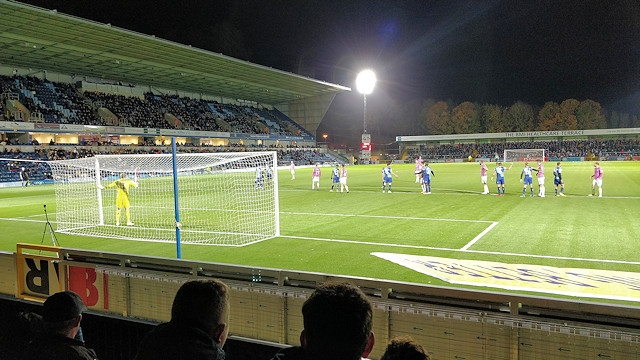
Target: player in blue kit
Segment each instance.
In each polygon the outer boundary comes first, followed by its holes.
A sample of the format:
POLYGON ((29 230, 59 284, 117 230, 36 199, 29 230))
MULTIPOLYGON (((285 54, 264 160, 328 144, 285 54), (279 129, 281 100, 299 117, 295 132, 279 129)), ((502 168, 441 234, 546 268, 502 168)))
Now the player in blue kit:
POLYGON ((431 194, 431 187, 430 185, 431 177, 435 175, 433 171, 428 164, 429 163, 425 161, 423 166, 422 173, 422 194, 431 194))
POLYGON ((272 181, 273 179, 273 168, 272 170, 271 166, 266 166, 266 168, 267 180, 272 181))
POLYGON ((496 167, 494 170, 494 174, 496 175, 497 195, 500 196, 504 196, 505 192, 505 180, 504 176, 506 171, 511 169, 513 165, 513 163, 512 162, 508 169, 504 167, 501 162, 498 162, 496 167))
POLYGON ((390 164, 392 163, 388 163, 387 166, 382 169, 382 191, 384 194, 385 190, 385 186, 387 189, 387 193, 391 193, 392 180, 392 176, 398 177, 396 176, 399 176, 392 171, 390 164))
POLYGON ((332 185, 330 191, 331 192, 333 192, 335 186, 336 191, 338 191, 338 187, 340 179, 340 171, 339 166, 337 163, 335 167, 332 171, 332 185))
POLYGON ((534 197, 534 191, 532 183, 532 173, 533 169, 526 161, 523 169, 521 173, 520 180, 524 184, 522 194, 520 197, 526 197, 526 193, 527 185, 529 185, 531 194, 532 195, 529 196, 534 197))
POLYGON ((561 164, 559 161, 553 172, 554 177, 555 195, 556 196, 565 196, 564 193, 565 186, 562 177, 562 173, 561 164), (558 194, 558 186, 561 186, 560 191, 558 194))
POLYGON ((258 167, 256 169, 255 181, 254 181, 256 190, 257 189, 264 189, 264 171, 262 168, 258 167))

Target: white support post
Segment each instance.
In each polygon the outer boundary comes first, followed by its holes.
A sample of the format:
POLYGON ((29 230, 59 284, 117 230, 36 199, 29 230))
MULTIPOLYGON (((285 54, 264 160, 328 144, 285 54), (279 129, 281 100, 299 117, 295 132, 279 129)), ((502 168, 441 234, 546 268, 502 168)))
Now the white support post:
POLYGON ((99 162, 97 158, 95 158, 95 172, 97 196, 98 211, 99 221, 99 225, 104 225, 104 218, 102 198, 101 179, 100 170, 100 166, 99 162))
POLYGON ((277 161, 278 159, 277 152, 274 151, 272 152, 273 156, 272 164, 273 172, 273 179, 274 193, 273 191, 274 199, 275 223, 275 237, 280 236, 280 229, 279 206, 279 194, 278 183, 279 185, 278 176, 278 165, 277 161))

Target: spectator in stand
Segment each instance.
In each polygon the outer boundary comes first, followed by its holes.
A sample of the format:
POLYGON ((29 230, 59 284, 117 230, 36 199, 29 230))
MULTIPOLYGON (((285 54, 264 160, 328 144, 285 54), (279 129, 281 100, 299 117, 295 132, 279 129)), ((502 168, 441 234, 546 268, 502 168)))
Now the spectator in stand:
POLYGON ((430 360, 430 356, 426 352, 422 346, 409 337, 395 337, 388 345, 380 360, 430 360))
POLYGON ((81 334, 80 326, 82 318, 82 312, 87 309, 79 295, 70 291, 64 291, 52 295, 43 303, 42 330, 42 334, 36 337, 29 345, 25 352, 23 359, 28 360, 42 359, 57 360, 77 360, 84 359, 93 360, 98 358, 94 350, 86 347, 82 338, 78 339, 78 335, 81 334))
POLYGON ((14 316, 10 316, 4 319, 3 326, 0 332, 0 359, 21 359, 25 350, 29 348, 30 342, 42 332, 42 316, 33 312, 25 311, 20 311, 14 316), (9 346, 1 346, 2 345, 11 345, 9 346))
POLYGON ((328 282, 317 287, 303 305, 302 310, 304 328, 301 333, 300 338, 301 346, 287 348, 280 351, 272 360, 327 360, 359 360, 368 356, 374 345, 374 335, 372 331, 372 325, 373 313, 372 306, 366 295, 358 288, 348 283, 328 282))
POLYGON ((222 360, 226 357, 223 348, 227 338, 229 327, 229 289, 227 285, 216 279, 188 281, 182 285, 175 296, 171 311, 171 319, 168 323, 160 324, 143 338, 139 345, 136 360, 170 360, 179 359, 202 360, 222 360))

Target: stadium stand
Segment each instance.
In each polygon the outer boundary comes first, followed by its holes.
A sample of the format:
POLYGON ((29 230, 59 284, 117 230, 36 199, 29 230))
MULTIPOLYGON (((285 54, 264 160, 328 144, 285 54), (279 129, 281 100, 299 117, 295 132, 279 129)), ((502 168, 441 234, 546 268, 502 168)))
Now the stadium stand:
MULTIPOLYGON (((216 101, 199 100, 175 95, 145 93, 143 97, 85 91, 71 84, 52 82, 29 76, 1 76, 3 99, 13 96, 21 103, 14 106, 20 110, 22 104, 29 114, 16 117, 20 120, 36 122, 91 125, 113 125, 146 128, 173 129, 209 131, 222 131, 252 134, 268 133, 282 135, 312 136, 281 112, 260 107, 244 105, 221 104, 216 101), (99 114, 113 114, 106 117, 99 114)), ((3 105, 3 113, 8 119, 7 112, 3 105)))
POLYGON ((571 140, 549 141, 510 142, 482 144, 445 144, 434 146, 422 145, 408 149, 409 158, 416 158, 421 155, 423 158, 432 159, 465 158, 470 155, 476 158, 485 158, 492 159, 496 153, 501 155, 505 149, 515 149, 530 148, 547 149, 549 158, 584 157, 591 155, 599 157, 616 156, 633 156, 640 155, 640 141, 636 139, 618 139, 614 140, 571 140))
MULTIPOLYGON (((515 149, 524 147, 549 149, 548 158, 584 157, 593 156, 604 158, 611 156, 640 156, 640 141, 633 139, 620 139, 618 140, 576 140, 521 142, 494 144, 477 144, 441 145, 434 147, 421 146, 419 150, 409 151, 408 158, 412 159, 421 156, 426 159, 439 160, 454 158, 465 158, 470 155, 476 158, 492 159, 495 153, 502 154, 504 149, 515 149)), ((150 143, 143 146, 115 145, 102 143, 84 144, 87 146, 65 145, 51 145, 25 144, 30 151, 21 151, 19 144, 14 142, 0 146, 0 158, 39 161, 46 161, 88 157, 98 154, 153 154, 170 152, 169 146, 154 146, 150 143)), ((317 148, 280 147, 268 146, 242 146, 238 145, 220 146, 197 146, 186 144, 178 147, 180 152, 226 152, 275 150, 278 154, 278 165, 285 166, 293 161, 299 166, 318 164, 332 164, 344 162, 334 156, 317 148)), ((16 162, 0 167, 0 182, 10 182, 19 181, 19 170, 22 165, 28 167, 32 181, 48 179, 50 175, 47 166, 36 162, 16 162)))
MULTIPOLYGON (((21 167, 28 169, 32 183, 44 180, 51 179, 51 171, 44 161, 50 161, 89 157, 99 154, 147 154, 170 153, 170 147, 154 147, 146 146, 142 147, 120 146, 53 146, 45 145, 41 146, 26 146, 34 151, 21 151, 19 146, 12 147, 6 146, 0 146, 0 182, 20 182, 19 172, 21 167), (12 160, 5 163, 6 159, 12 160), (28 161, 16 161, 18 160, 30 160, 28 161)), ((307 149, 298 148, 248 147, 227 146, 213 147, 180 146, 179 151, 183 153, 218 152, 257 151, 275 150, 278 154, 278 166, 286 166, 293 160, 298 166, 311 165, 316 163, 325 164, 334 164, 339 162, 336 158, 315 148, 307 149)))

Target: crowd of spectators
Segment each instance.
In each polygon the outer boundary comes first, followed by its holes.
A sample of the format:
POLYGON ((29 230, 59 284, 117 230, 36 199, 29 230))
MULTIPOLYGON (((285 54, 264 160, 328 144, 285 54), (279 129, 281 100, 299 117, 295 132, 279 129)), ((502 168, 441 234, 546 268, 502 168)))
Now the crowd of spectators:
MULTIPOLYGON (((19 147, 13 148, 5 146, 0 155, 0 182, 12 182, 20 180, 19 174, 22 167, 26 168, 31 180, 35 181, 52 178, 51 170, 45 161, 64 160, 89 157, 97 155, 142 154, 157 154, 170 153, 170 148, 153 146, 147 147, 117 146, 108 146, 106 150, 99 150, 99 147, 89 146, 67 146, 63 147, 49 146, 35 146, 33 152, 21 152, 19 147)), ((183 153, 239 152, 276 150, 279 166, 288 166, 292 160, 298 166, 311 165, 316 163, 327 164, 333 164, 339 161, 328 154, 321 152, 316 148, 286 148, 264 147, 244 147, 238 146, 220 147, 208 147, 180 146, 178 152, 183 153)))
POLYGON ((4 161, 0 161, 0 182, 9 182, 20 181, 20 173, 23 167, 32 181, 36 181, 46 179, 51 179, 52 177, 51 171, 48 165, 44 162, 48 158, 35 152, 22 152, 17 149, 7 149, 6 146, 2 153, 0 153, 0 160, 9 159, 4 161))
POLYGON ((122 95, 118 95, 90 92, 85 92, 84 96, 97 106, 109 109, 116 117, 115 119, 107 119, 103 125, 115 125, 146 128, 173 128, 164 118, 160 110, 147 101, 137 97, 129 97, 122 95))
MULTIPOLYGON (((504 149, 546 149, 548 158, 585 157, 593 156, 601 158, 609 156, 640 156, 640 141, 636 139, 619 139, 617 140, 574 140, 476 144, 445 144, 432 147, 425 146, 410 148, 407 158, 412 159, 421 156, 426 159, 439 160, 453 158, 466 158, 470 156, 477 158, 494 159, 495 155, 502 156, 504 149)), ((47 161, 62 160, 89 157, 96 155, 139 154, 163 154, 171 151, 169 146, 158 146, 152 143, 141 146, 117 145, 106 143, 85 144, 88 146, 57 146, 53 144, 43 146, 34 143, 34 152, 21 152, 19 146, 11 147, 15 142, 3 141, 4 149, 0 154, 0 159, 47 161)), ((227 146, 198 146, 191 144, 181 144, 178 148, 181 153, 235 152, 256 151, 277 151, 279 166, 286 166, 292 161, 298 166, 312 165, 316 163, 325 164, 333 164, 341 161, 315 147, 291 147, 231 144, 227 146)), ((20 168, 25 165, 30 173, 32 181, 51 177, 47 166, 38 162, 9 161, 6 166, 0 166, 0 181, 18 181, 20 168)))
POLYGON ((83 91, 72 84, 53 82, 30 76, 8 76, 0 75, 0 82, 3 98, 9 95, 17 98, 31 114, 29 119, 24 119, 23 114, 10 114, 3 103, 2 109, 2 120, 40 121, 50 123, 61 123, 89 125, 113 125, 144 128, 177 129, 203 131, 218 131, 254 134, 309 135, 283 114, 277 111, 255 106, 227 104, 201 99, 193 99, 176 95, 145 93, 143 97, 118 95, 87 91, 83 91), (99 114, 99 108, 108 109, 114 116, 105 115, 105 111, 99 114))
POLYGON ((176 95, 154 95, 148 92, 145 96, 145 100, 150 103, 153 107, 159 109, 163 112, 172 114, 178 121, 168 125, 174 128, 180 128, 199 131, 223 131, 215 120, 215 118, 210 109, 206 101, 188 98, 182 98, 176 95))
POLYGON ((567 140, 545 141, 509 142, 474 144, 442 144, 434 146, 421 145, 409 148, 408 153, 411 158, 419 156, 429 159, 464 158, 470 156, 474 158, 494 158, 495 154, 502 156, 504 149, 547 149, 547 157, 558 158, 596 156, 594 157, 640 155, 640 139, 616 139, 614 140, 567 140))
MULTIPOLYGON (((368 296, 358 287, 347 282, 329 281, 318 285, 302 305, 303 329, 300 333, 300 345, 281 348, 270 353, 254 354, 253 359, 290 360, 359 360, 368 358, 375 345, 373 305, 368 296)), ((170 321, 155 326, 133 345, 137 349, 134 360, 192 359, 223 360, 227 358, 227 339, 233 326, 231 316, 230 287, 221 280, 211 278, 186 281, 182 284, 173 298, 170 321)), ((39 312, 19 312, 9 319, 12 323, 11 333, 3 334, 1 340, 11 349, 1 349, 0 354, 13 358, 28 359, 79 359, 94 360, 102 357, 91 346, 92 338, 94 342, 98 335, 88 330, 86 343, 82 326, 87 309, 81 296, 72 291, 61 291, 47 297, 39 312)), ((381 360, 429 360, 429 355, 422 346, 410 337, 395 337, 386 347, 381 360)))

